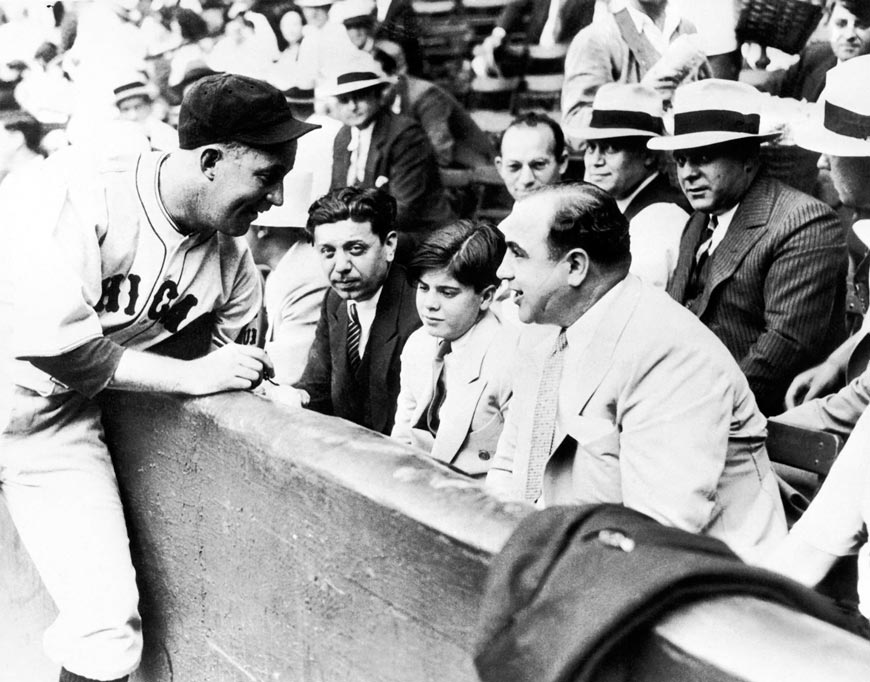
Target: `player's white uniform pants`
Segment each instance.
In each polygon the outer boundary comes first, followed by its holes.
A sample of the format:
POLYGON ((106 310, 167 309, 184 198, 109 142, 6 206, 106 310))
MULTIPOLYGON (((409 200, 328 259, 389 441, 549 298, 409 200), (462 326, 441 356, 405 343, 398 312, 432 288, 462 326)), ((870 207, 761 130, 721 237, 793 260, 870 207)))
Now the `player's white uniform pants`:
POLYGON ((45 633, 44 646, 52 659, 78 675, 99 680, 112 680, 132 672, 140 661, 142 641, 135 574, 129 554, 129 543, 114 470, 105 444, 99 410, 95 403, 73 392, 44 397, 19 387, 15 393, 9 425, 0 437, 0 489, 21 538, 59 610, 59 617, 45 633))

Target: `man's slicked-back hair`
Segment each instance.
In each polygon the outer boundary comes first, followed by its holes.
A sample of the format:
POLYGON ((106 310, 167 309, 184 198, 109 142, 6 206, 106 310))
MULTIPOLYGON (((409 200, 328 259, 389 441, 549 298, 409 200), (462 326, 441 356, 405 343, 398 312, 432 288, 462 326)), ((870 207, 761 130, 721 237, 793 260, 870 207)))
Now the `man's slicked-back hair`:
POLYGON ((579 182, 542 187, 527 196, 524 201, 536 196, 551 195, 556 206, 548 234, 548 246, 551 258, 556 259, 575 248, 583 249, 593 263, 608 265, 630 264, 630 243, 628 222, 610 194, 591 183, 579 182))
POLYGON ((313 241, 316 226, 348 220, 361 223, 370 222, 373 233, 384 243, 388 235, 394 228, 397 212, 396 200, 388 193, 379 189, 356 187, 345 187, 332 190, 315 201, 309 208, 309 215, 306 227, 309 239, 313 241))
POLYGON ((434 232, 424 240, 415 252, 407 268, 409 282, 416 283, 426 271, 444 269, 461 284, 472 287, 479 293, 488 286, 498 285, 499 279, 496 272, 505 254, 506 248, 505 239, 499 230, 485 222, 465 220, 459 220, 434 232))
POLYGON ((502 133, 499 139, 498 149, 500 154, 505 134, 511 129, 522 126, 534 128, 534 127, 545 126, 551 130, 554 141, 554 145, 553 152, 556 159, 561 159, 565 152, 565 138, 560 124, 550 117, 545 114, 534 112, 527 112, 520 115, 516 116, 502 133))

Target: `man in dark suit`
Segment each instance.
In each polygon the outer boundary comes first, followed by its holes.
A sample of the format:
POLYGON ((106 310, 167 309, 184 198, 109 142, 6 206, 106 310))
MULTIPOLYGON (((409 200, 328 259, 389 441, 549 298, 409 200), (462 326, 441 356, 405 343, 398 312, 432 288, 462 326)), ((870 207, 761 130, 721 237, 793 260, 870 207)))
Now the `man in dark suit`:
POLYGON ((682 236, 677 267, 667 291, 708 325, 731 351, 746 375, 762 411, 767 415, 781 413, 787 387, 796 374, 824 359, 845 337, 844 308, 847 257, 843 232, 835 213, 826 205, 766 175, 759 167, 759 142, 776 136, 759 134, 758 93, 751 85, 711 78, 678 88, 674 103, 675 133, 673 137, 655 138, 648 143, 650 148, 673 150, 680 184, 694 211, 682 236))
POLYGON ((424 128, 435 153, 439 167, 472 168, 491 165, 495 156, 495 149, 487 134, 478 126, 469 113, 455 97, 437 84, 409 75, 404 53, 399 45, 391 41, 381 40, 375 43, 373 57, 381 66, 385 74, 395 79, 395 86, 386 94, 393 112, 414 118, 424 128))
POLYGON ((340 417, 388 435, 393 426, 400 383, 400 358, 406 339, 421 325, 415 303, 415 290, 407 282, 404 268, 394 262, 397 240, 395 228, 396 201, 382 190, 349 187, 331 191, 311 205, 307 228, 331 286, 324 299, 314 341, 301 379, 295 384, 301 404, 319 412, 340 417))
POLYGON ((524 47, 542 45, 547 46, 562 45, 567 46, 578 32, 592 21, 596 4, 594 0, 513 0, 504 7, 490 35, 485 38, 481 47, 489 68, 498 68, 506 76, 512 76, 522 72, 526 62, 527 52, 520 53, 507 47, 505 40, 509 34, 522 33, 524 47))
POLYGON ((365 62, 354 66, 355 70, 341 74, 323 94, 337 98, 335 114, 344 124, 334 140, 331 189, 347 186, 382 187, 396 198, 398 209, 394 227, 400 235, 399 252, 401 262, 410 253, 417 238, 454 219, 443 188, 434 152, 423 128, 411 118, 393 114, 383 101, 383 91, 389 79, 380 74, 375 61, 368 57, 365 62))

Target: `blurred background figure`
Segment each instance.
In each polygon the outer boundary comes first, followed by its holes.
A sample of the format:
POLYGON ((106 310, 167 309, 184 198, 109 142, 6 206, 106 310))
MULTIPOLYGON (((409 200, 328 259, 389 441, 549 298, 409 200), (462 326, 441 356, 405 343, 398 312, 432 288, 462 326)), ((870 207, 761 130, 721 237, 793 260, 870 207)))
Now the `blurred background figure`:
POLYGON ((123 120, 131 122, 139 126, 149 142, 151 149, 156 150, 170 150, 178 147, 178 137, 175 129, 162 121, 155 111, 155 100, 157 96, 157 89, 141 74, 135 74, 122 80, 113 90, 119 117, 123 120))

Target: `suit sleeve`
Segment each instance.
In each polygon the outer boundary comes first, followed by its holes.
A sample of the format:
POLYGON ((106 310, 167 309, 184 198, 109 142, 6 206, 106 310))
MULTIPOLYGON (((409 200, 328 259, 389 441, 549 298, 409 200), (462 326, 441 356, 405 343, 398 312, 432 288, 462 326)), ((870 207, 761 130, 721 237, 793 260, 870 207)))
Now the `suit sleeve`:
POLYGON ((699 350, 707 340, 702 338, 661 352, 633 369, 634 378, 625 384, 617 403, 617 419, 621 432, 619 436, 619 463, 624 504, 653 517, 665 524, 698 533, 707 526, 714 510, 716 492, 727 454, 732 412, 735 399, 733 381, 720 368, 722 364, 699 350))
MULTIPOLYGON (((394 424, 391 434, 393 438, 409 445, 413 443, 411 435, 412 420, 417 404, 413 389, 413 376, 418 367, 413 367, 413 361, 410 357, 409 347, 410 343, 406 343, 401 355, 400 386, 394 424)), ((408 341, 413 343, 413 337, 408 341)))
POLYGON ((329 295, 327 294, 324 298, 315 334, 314 341, 309 352, 307 363, 300 380, 294 386, 305 391, 310 395, 309 409, 326 414, 332 414, 333 410, 331 395, 331 349, 328 319, 329 313, 328 309, 329 295))
POLYGON ((849 438, 858 420, 870 404, 870 369, 868 369, 838 392, 797 406, 777 416, 777 420, 805 428, 824 430, 835 434, 845 439, 849 438))
POLYGON ((795 211, 792 218, 793 226, 786 228, 773 256, 763 284, 764 323, 765 327, 740 363, 764 414, 775 414, 781 411, 784 391, 791 379, 830 349, 825 347, 831 336, 832 325, 843 327, 843 321, 835 319, 832 311, 843 310, 844 284, 846 275, 847 255, 841 227, 835 214, 821 203, 813 202, 795 211))
POLYGON ((609 38, 604 31, 604 26, 593 24, 582 29, 572 41, 565 59, 565 77, 561 98, 561 106, 563 125, 567 125, 573 121, 578 124, 582 124, 582 111, 590 107, 597 91, 602 85, 614 81, 614 70, 616 66, 613 62, 609 41, 621 40, 617 34, 609 38))
POLYGON ((453 162, 455 141, 449 125, 449 121, 451 113, 451 103, 433 88, 429 88, 420 98, 415 108, 418 120, 424 129, 433 149, 438 165, 442 167, 448 167, 453 162))
POLYGON ((506 5, 499 16, 497 20, 496 26, 502 28, 506 33, 510 33, 518 28, 522 19, 524 13, 531 4, 528 0, 514 0, 506 5))
POLYGON ((412 232, 419 231, 417 216, 422 213, 427 202, 432 200, 431 194, 436 190, 440 192, 441 188, 433 185, 432 178, 437 176, 437 165, 430 144, 422 127, 415 125, 404 130, 390 148, 389 183, 387 188, 396 200, 398 206, 396 228, 402 232, 412 232))

